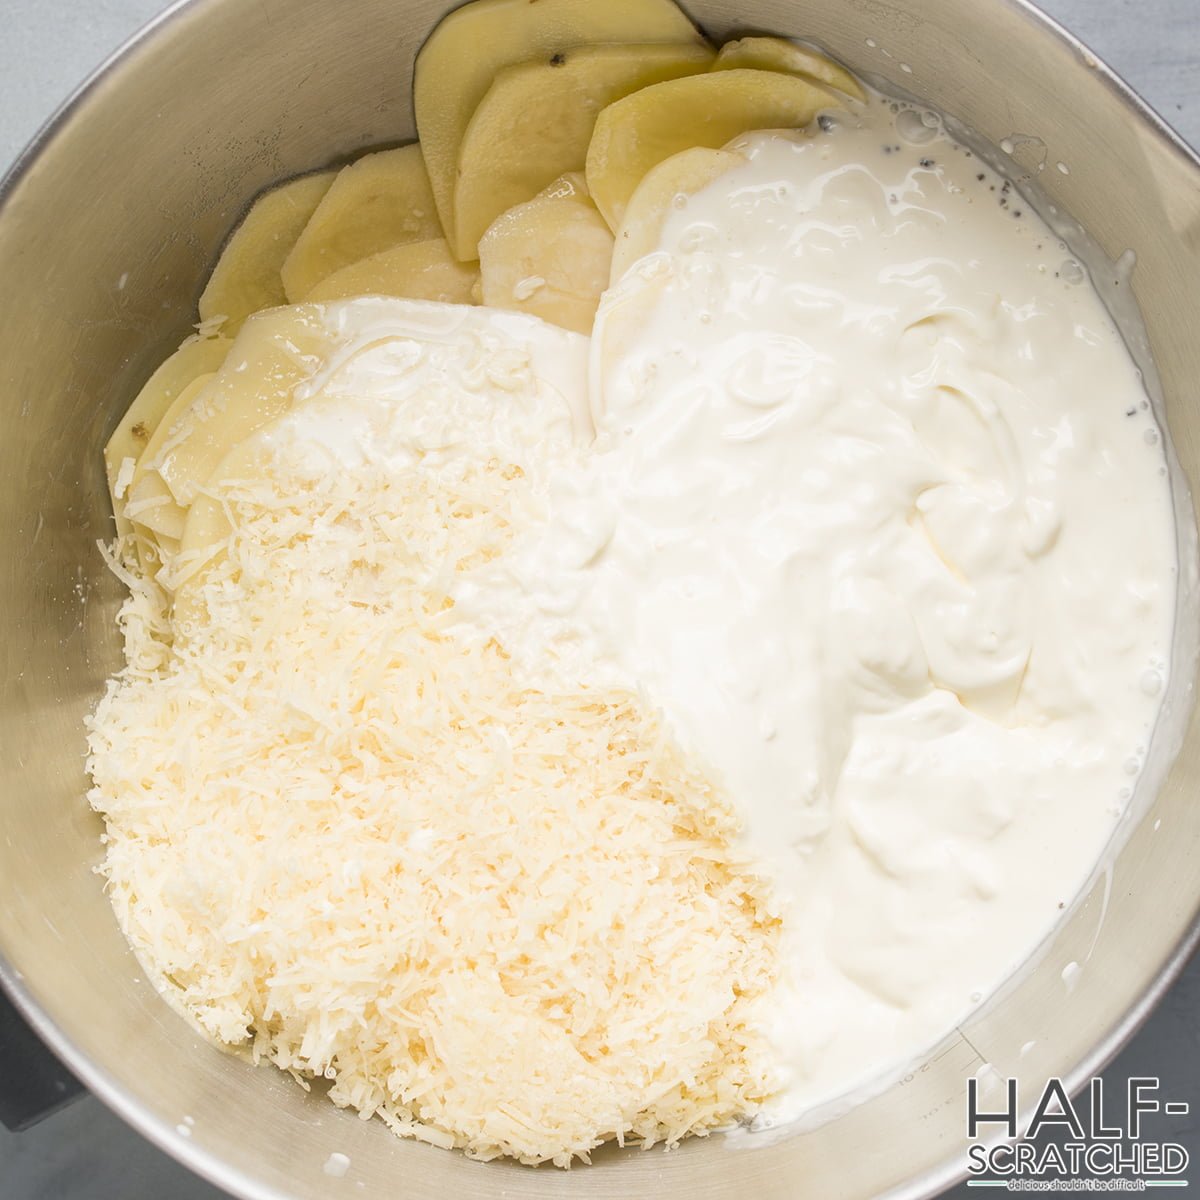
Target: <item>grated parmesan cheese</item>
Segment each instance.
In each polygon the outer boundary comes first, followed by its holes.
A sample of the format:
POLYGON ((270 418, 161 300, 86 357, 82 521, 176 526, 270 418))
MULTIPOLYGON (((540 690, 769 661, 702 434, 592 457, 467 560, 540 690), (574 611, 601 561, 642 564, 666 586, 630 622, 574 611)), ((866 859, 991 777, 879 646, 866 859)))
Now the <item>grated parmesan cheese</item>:
POLYGON ((122 460, 113 484, 112 492, 114 499, 123 499, 133 478, 137 460, 130 456, 126 456, 122 460))
MULTIPOLYGON (((107 819, 107 886, 123 929, 151 974, 207 1034, 303 1078, 326 1078, 333 1101, 382 1118, 394 1132, 489 1159, 500 1155, 567 1166, 607 1140, 674 1143, 753 1113, 777 1086, 756 1007, 774 983, 779 923, 765 885, 733 848, 738 823, 728 802, 667 737, 656 715, 632 689, 532 681, 496 641, 470 642, 455 633, 449 584, 503 554, 538 503, 538 473, 516 448, 521 438, 485 422, 435 446, 411 401, 384 421, 373 407, 353 469, 346 469, 345 436, 321 440, 312 405, 273 427, 262 436, 262 473, 224 481, 209 495, 225 507, 232 533, 201 583, 203 620, 174 640, 166 591, 109 560, 132 589, 121 615, 128 665, 109 687, 89 726, 91 802, 107 819), (422 443, 396 447, 411 428, 425 428, 422 443)), ((504 397, 517 423, 528 418, 517 387, 504 397)))
POLYGON ((189 345, 199 341, 205 340, 219 336, 222 328, 228 320, 227 314, 213 314, 193 325, 195 332, 184 339, 182 345, 189 345))

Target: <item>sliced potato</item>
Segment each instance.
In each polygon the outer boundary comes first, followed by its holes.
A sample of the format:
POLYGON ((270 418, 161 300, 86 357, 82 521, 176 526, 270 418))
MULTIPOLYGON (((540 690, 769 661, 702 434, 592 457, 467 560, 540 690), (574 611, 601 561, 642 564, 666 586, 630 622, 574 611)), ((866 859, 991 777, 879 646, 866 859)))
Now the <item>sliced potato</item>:
POLYGON ((331 170, 294 179, 259 196, 226 242, 216 266, 199 300, 199 314, 202 322, 224 315, 223 334, 233 337, 247 316, 262 309, 287 303, 281 272, 284 262, 319 204, 329 189, 337 173, 331 170))
POLYGON ((422 241, 442 235, 420 148, 416 144, 366 155, 339 172, 283 263, 281 275, 288 302, 297 304, 307 299, 313 287, 337 270, 396 245, 422 241))
POLYGON ((479 281, 479 269, 473 264, 460 262, 453 256, 445 239, 438 238, 395 246, 338 270, 315 286, 309 294, 310 302, 323 302, 365 295, 380 295, 468 304, 473 302, 473 292, 479 281))
POLYGON ((123 467, 127 459, 136 464, 163 418, 182 391, 199 375, 215 370, 224 359, 232 343, 230 339, 220 337, 189 340, 161 364, 145 383, 114 431, 104 449, 105 464, 118 535, 129 533, 130 525, 124 514, 125 501, 130 483, 130 468, 123 467), (125 485, 118 490, 118 480, 125 485))
POLYGON ((821 86, 832 88, 859 101, 866 101, 866 93, 856 78, 842 66, 819 52, 786 39, 774 37, 747 37, 727 43, 721 47, 713 64, 713 70, 752 68, 792 74, 821 86))
POLYGON ((600 297, 608 281, 613 244, 612 234, 588 196, 581 175, 566 175, 538 196, 503 213, 486 232, 479 245, 483 304, 528 313, 570 330, 589 334, 600 297))
POLYGON ((443 228, 449 233, 455 229, 454 192, 461 140, 474 113, 496 76, 503 68, 531 60, 548 60, 553 54, 577 46, 611 43, 664 42, 705 44, 703 38, 673 0, 494 0, 476 0, 448 14, 434 30, 417 55, 414 78, 414 110, 418 134, 443 228))
POLYGON ((188 507, 228 450, 291 405, 295 388, 317 371, 333 342, 318 306, 293 306, 267 310, 248 318, 219 372, 199 391, 180 398, 156 431, 139 462, 129 491, 131 512, 136 506, 139 522, 158 533, 180 538, 188 507))
MULTIPOLYGON (((149 453, 143 453, 134 471, 127 495, 126 516, 132 527, 139 558, 145 571, 149 573, 165 560, 172 544, 177 544, 183 530, 184 513, 160 478, 149 469, 149 453)), ((183 389, 159 426, 163 436, 191 406, 216 376, 214 371, 197 377, 183 389)))
POLYGON ((492 222, 504 211, 531 198, 565 172, 582 170, 597 114, 610 103, 651 84, 704 71, 714 60, 709 48, 692 43, 678 44, 621 44, 582 46, 500 70, 469 122, 460 144, 454 200, 454 252, 462 259, 476 258, 479 241, 492 222))
POLYGON ((664 224, 676 207, 678 199, 695 193, 729 169, 746 163, 745 157, 735 152, 694 146, 661 162, 645 175, 629 200, 614 246, 610 282, 615 284, 635 262, 658 248, 664 224))
POLYGON ((681 78, 650 86, 613 103, 600 113, 588 152, 586 168, 587 182, 594 202, 614 230, 619 229, 626 207, 636 187, 652 167, 675 154, 697 146, 718 149, 738 135, 756 129, 804 127, 820 109, 836 103, 830 94, 795 76, 759 70, 733 69, 681 78))

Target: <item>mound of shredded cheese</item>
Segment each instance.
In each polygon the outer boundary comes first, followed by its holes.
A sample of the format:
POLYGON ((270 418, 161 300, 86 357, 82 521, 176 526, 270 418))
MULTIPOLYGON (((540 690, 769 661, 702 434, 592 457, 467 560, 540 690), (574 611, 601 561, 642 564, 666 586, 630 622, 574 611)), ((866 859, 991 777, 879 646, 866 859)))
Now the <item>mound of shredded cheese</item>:
POLYGON ((351 470, 318 443, 275 435, 260 476, 219 485, 233 533, 202 585, 207 619, 176 640, 166 599, 155 583, 116 563, 132 592, 121 613, 129 666, 111 683, 90 725, 91 803, 106 817, 108 888, 124 930, 149 971, 208 1034, 300 1076, 330 1079, 334 1102, 382 1117, 395 1132, 477 1155, 568 1165, 608 1139, 674 1143, 751 1113, 774 1090, 770 1053, 755 1024, 756 1005, 773 984, 779 930, 766 887, 732 847, 738 826, 731 807, 677 750, 637 693, 610 687, 533 686, 495 641, 469 645, 448 626, 447 580, 503 554, 535 498, 529 471, 497 443, 456 436, 454 451, 417 449, 404 464, 370 455, 351 470))

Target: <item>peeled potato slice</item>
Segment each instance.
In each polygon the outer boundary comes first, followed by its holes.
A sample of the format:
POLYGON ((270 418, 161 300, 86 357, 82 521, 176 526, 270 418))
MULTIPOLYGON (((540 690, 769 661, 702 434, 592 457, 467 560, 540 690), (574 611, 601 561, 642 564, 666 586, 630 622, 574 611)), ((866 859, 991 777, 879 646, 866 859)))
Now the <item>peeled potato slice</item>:
POLYGON ((441 223, 447 234, 456 228, 454 194, 460 147, 466 127, 499 71, 518 63, 543 59, 575 46, 635 42, 706 43, 686 16, 671 0, 506 0, 476 0, 448 14, 434 30, 417 55, 414 78, 414 109, 417 129, 441 223))
POLYGON ((525 312, 575 332, 590 333, 599 298, 608 282, 614 237, 587 194, 582 177, 568 174, 533 199, 508 210, 493 223, 479 244, 483 304, 525 312))
POLYGON ((161 364, 145 383, 114 431, 104 449, 105 464, 118 535, 129 533, 130 525, 123 512, 131 478, 122 479, 122 472, 130 476, 130 468, 125 467, 126 459, 135 463, 142 455, 155 431, 182 391, 198 376, 215 370, 224 359, 233 342, 229 339, 221 337, 188 341, 161 364))
POLYGON ((695 147, 668 158, 651 169, 640 182, 628 203, 615 242, 609 282, 616 284, 632 264, 658 248, 664 224, 675 208, 678 198, 693 194, 728 170, 746 162, 745 157, 735 152, 695 147))
POLYGON ((866 100, 866 93, 856 78, 841 65, 818 52, 785 39, 773 37, 748 37, 727 43, 721 47, 713 64, 713 70, 752 68, 792 74, 815 84, 832 88, 861 102, 866 100))
POLYGON ((436 238, 393 247, 336 271, 314 287, 307 298, 314 303, 366 295, 380 295, 466 304, 473 303, 474 290, 479 281, 479 269, 473 264, 459 262, 450 251, 444 238, 436 238))
POLYGON ((651 84, 703 71, 714 61, 710 49, 691 43, 581 46, 500 71, 470 120, 460 145, 454 201, 454 250, 461 259, 474 259, 482 234, 501 213, 528 200, 565 172, 582 170, 598 112, 612 102, 651 84))
POLYGON ((396 245, 422 241, 442 235, 420 148, 416 144, 369 154, 341 170, 314 211, 283 264, 281 274, 287 300, 294 304, 306 300, 314 287, 337 270, 396 245))
POLYGON ((160 545, 164 539, 178 541, 184 530, 185 513, 154 468, 155 455, 174 428, 216 376, 216 372, 212 371, 195 378, 180 393, 167 411, 133 471, 133 479, 127 492, 125 515, 132 525, 139 556, 145 562, 144 544, 160 545))
POLYGON ((318 306, 293 306, 267 310, 248 319, 218 373, 199 391, 180 398, 158 427, 139 463, 129 493, 129 507, 138 511, 137 521, 155 532, 180 538, 190 504, 228 450, 290 406, 297 386, 312 376, 335 340, 322 321, 318 306))
POLYGON ((229 238, 199 301, 199 314, 202 322, 224 315, 223 333, 231 337, 239 330, 245 318, 257 311, 287 303, 281 272, 284 262, 321 201, 329 190, 337 172, 327 171, 292 180, 261 195, 229 238))
POLYGON ((754 129, 795 128, 808 124, 820 109, 835 103, 830 94, 794 76, 759 70, 733 69, 672 80, 642 89, 602 110, 587 154, 586 177, 593 200, 613 230, 619 229, 629 198, 648 171, 668 157, 695 146, 719 148, 737 136, 754 129))

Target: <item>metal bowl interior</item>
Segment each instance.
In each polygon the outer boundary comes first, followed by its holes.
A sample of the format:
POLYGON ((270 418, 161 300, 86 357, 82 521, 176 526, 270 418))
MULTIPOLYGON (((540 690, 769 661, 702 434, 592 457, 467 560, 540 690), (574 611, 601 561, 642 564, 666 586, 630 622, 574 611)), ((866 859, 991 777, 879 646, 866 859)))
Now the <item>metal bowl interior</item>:
POLYGON ((1029 966, 905 1076, 813 1129, 690 1143, 676 1153, 605 1152, 593 1168, 569 1173, 487 1164, 406 1141, 304 1092, 276 1070, 255 1068, 202 1042, 145 982, 113 919, 96 874, 101 826, 83 802, 83 720, 121 656, 113 620, 121 593, 95 548, 110 528, 99 448, 138 384, 187 331, 207 268, 239 211, 262 186, 373 145, 411 138, 411 64, 419 44, 448 6, 441 0, 261 0, 195 0, 175 7, 98 72, 45 130, 0 189, 0 403, 6 436, 0 444, 0 654, 0 773, 0 977, 38 1029, 89 1086, 145 1134, 214 1182, 243 1197, 392 1196, 399 1181, 408 1197, 614 1198, 641 1195, 799 1197, 929 1196, 965 1168, 965 1083, 986 1061, 1032 1093, 1051 1074, 1078 1084, 1117 1050, 1181 965, 1198 934, 1200 814, 1188 783, 1200 767, 1200 729, 1195 714, 1195 528, 1187 493, 1200 479, 1200 339, 1200 163, 1104 66, 1022 0, 950 0, 756 0, 751 6, 701 0, 686 7, 716 37, 753 28, 815 39, 858 69, 892 79, 996 143, 1015 132, 1040 138, 1047 162, 1071 166, 1039 175, 1048 202, 1077 217, 1109 258, 1136 251, 1132 285, 1143 316, 1179 461, 1174 472, 1181 547, 1179 633, 1167 713, 1120 845, 1029 966), (339 1182, 321 1170, 333 1150, 350 1156, 350 1171, 339 1182), (1069 992, 1061 974, 1070 961, 1083 965, 1069 992))

